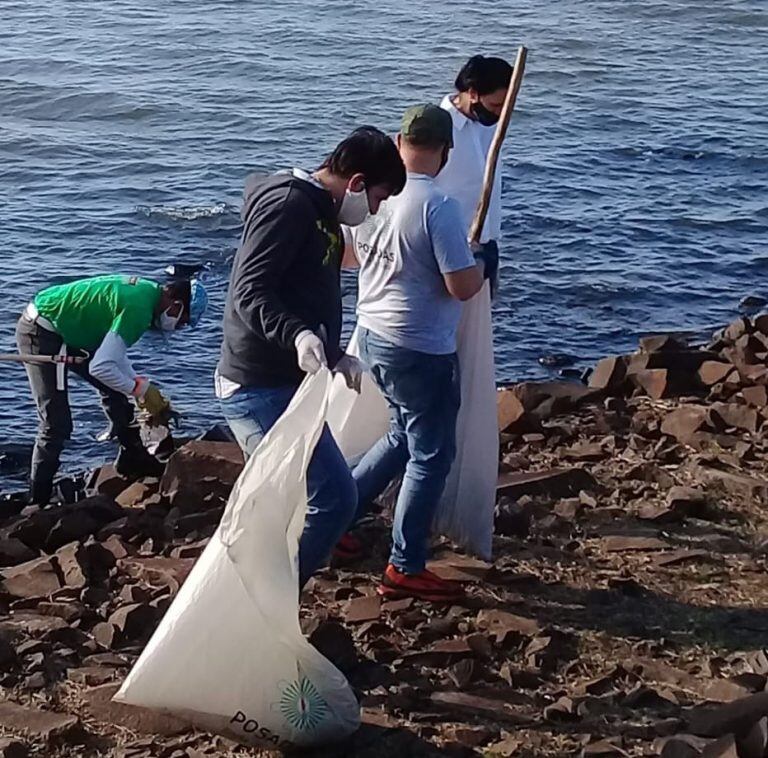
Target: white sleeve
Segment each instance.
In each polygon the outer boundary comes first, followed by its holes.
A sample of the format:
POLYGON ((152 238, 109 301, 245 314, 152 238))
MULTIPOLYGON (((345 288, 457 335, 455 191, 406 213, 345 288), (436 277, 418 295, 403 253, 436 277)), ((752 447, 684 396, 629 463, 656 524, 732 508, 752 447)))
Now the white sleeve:
POLYGON ((89 371, 92 377, 110 388, 127 395, 132 395, 135 385, 137 376, 127 356, 127 345, 119 334, 109 331, 91 360, 89 371))

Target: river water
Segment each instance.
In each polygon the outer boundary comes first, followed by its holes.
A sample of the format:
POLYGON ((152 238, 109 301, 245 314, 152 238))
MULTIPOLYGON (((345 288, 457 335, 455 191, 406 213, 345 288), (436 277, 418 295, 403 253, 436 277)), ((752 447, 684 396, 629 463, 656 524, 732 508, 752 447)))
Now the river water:
MULTIPOLYGON (((151 334, 133 350, 137 366, 157 378, 188 416, 187 433, 220 419, 210 383, 219 343, 220 320, 229 264, 237 243, 239 195, 247 172, 298 166, 314 168, 332 146, 357 124, 370 123, 395 132, 403 108, 418 101, 440 101, 466 57, 477 52, 513 57, 519 43, 530 47, 527 72, 503 157, 504 201, 502 287, 495 309, 499 380, 546 375, 538 358, 559 353, 581 367, 603 354, 631 349, 640 334, 665 330, 704 331, 736 315, 743 295, 768 293, 764 280, 768 267, 768 11, 765 0, 559 0, 555 3, 483 0, 382 0, 378 2, 271 0, 166 0, 152 5, 139 0, 2 0, 0 55, 0 351, 12 350, 15 319, 36 290, 53 282, 107 271, 159 276, 173 262, 203 262, 214 304, 205 328, 164 341, 151 334)), ((32 442, 36 422, 23 371, 16 365, 0 367, 0 442, 32 442)), ((72 470, 112 456, 114 451, 94 439, 104 422, 90 389, 74 387, 75 434, 64 464, 72 470)), ((5 477, 0 487, 17 487, 19 478, 5 477)))

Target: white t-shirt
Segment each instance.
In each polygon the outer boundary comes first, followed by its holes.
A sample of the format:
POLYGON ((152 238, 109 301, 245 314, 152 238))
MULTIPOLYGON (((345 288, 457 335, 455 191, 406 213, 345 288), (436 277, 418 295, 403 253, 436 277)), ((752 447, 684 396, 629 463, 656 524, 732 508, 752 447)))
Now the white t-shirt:
POLYGON ((378 212, 349 232, 359 265, 358 324, 399 346, 434 355, 455 353, 456 349, 456 333, 461 313, 461 303, 447 292, 443 276, 476 265, 466 239, 467 233, 457 202, 437 190, 433 177, 409 173, 404 191, 382 203, 378 212))
MULTIPOLYGON (((454 144, 447 163, 436 179, 436 185, 443 193, 458 200, 465 225, 469 229, 475 214, 481 194, 486 160, 496 127, 483 125, 466 117, 452 104, 450 96, 446 96, 441 103, 441 107, 449 112, 453 121, 453 138, 454 144)), ((497 169, 488 213, 480 241, 500 240, 501 232, 501 172, 497 169)))

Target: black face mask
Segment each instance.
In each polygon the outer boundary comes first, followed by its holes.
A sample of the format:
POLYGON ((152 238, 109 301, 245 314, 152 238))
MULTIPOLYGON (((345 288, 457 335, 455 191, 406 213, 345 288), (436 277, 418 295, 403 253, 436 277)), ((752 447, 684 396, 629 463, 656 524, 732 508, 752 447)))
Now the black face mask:
POLYGON ((471 104, 471 110, 477 121, 484 126, 491 126, 496 124, 500 117, 487 108, 478 100, 478 101, 471 104))

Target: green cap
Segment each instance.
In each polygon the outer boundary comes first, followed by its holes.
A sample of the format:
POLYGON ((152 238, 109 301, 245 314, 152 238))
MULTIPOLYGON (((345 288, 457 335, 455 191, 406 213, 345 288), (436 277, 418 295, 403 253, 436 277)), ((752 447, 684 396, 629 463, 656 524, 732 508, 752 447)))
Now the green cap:
POLYGON ((402 120, 401 129, 401 136, 416 145, 435 145, 446 144, 453 148, 453 124, 451 116, 445 109, 433 104, 411 106, 405 112, 402 120))

